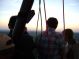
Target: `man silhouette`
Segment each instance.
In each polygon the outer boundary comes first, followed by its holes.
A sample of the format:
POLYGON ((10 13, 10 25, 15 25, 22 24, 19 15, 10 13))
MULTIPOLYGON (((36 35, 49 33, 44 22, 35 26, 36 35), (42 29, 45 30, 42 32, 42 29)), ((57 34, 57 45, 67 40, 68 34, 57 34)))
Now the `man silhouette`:
POLYGON ((43 36, 38 36, 36 41, 37 47, 37 49, 39 53, 39 59, 62 59, 63 57, 63 53, 64 43, 62 35, 55 31, 57 27, 58 23, 57 19, 53 17, 51 17, 47 20, 46 24, 47 26, 46 31, 41 35, 43 36))

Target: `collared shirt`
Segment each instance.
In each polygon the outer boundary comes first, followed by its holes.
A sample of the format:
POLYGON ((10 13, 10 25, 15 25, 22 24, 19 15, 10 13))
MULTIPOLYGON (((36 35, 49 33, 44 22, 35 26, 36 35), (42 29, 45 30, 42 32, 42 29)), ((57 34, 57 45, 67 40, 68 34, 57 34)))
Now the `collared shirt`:
POLYGON ((56 30, 52 28, 49 28, 47 32, 45 31, 42 36, 41 38, 41 36, 37 39, 38 49, 40 59, 60 59, 62 57, 60 56, 61 50, 64 46, 64 41, 62 35, 54 31, 56 30))

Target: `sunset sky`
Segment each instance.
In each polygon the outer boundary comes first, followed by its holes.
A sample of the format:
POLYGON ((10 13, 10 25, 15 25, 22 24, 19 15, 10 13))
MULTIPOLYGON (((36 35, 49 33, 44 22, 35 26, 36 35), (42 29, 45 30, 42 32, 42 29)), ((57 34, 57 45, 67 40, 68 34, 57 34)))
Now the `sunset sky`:
MULTIPOLYGON (((9 30, 7 25, 8 25, 9 20, 11 16, 19 14, 18 13, 23 0, 0 0, 0 30, 9 30)), ((79 0, 65 0, 65 20, 66 28, 70 28, 75 32, 79 32, 79 0)), ((63 16, 61 15, 63 15, 62 0, 45 0, 46 4, 46 9, 47 19, 50 17, 56 17, 57 18, 59 23, 58 26, 57 31, 62 31, 63 29, 63 16)), ((34 3, 32 9, 35 10, 35 15, 29 23, 30 24, 25 25, 28 27, 28 30, 32 30, 31 31, 36 29, 36 25, 38 17, 38 7, 39 9, 38 5, 39 7, 38 3, 39 5, 39 0, 34 0, 34 3)), ((41 7, 42 9, 43 26, 44 31, 45 29, 45 24, 44 13, 43 2, 41 7)), ((40 20, 39 22, 39 31, 40 29, 40 20)))

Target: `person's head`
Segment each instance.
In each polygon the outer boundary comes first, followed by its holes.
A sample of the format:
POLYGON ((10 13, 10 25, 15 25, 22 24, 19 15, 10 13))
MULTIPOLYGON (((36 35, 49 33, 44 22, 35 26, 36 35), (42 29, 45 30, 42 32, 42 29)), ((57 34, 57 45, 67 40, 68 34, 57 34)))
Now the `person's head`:
POLYGON ((14 28, 17 16, 11 16, 11 17, 8 24, 9 29, 13 29, 14 28))
POLYGON ((48 27, 56 29, 58 24, 58 20, 56 18, 52 17, 50 17, 46 22, 48 27))
POLYGON ((74 35, 72 30, 70 29, 65 29, 63 32, 64 37, 66 41, 69 41, 69 39, 73 39, 73 35, 74 35))

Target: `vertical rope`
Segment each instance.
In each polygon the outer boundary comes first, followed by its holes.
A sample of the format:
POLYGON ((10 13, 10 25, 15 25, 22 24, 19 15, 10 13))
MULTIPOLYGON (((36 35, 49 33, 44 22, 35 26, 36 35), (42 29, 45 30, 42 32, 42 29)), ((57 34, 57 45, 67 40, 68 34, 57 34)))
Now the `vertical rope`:
POLYGON ((41 0, 39 0, 39 10, 41 22, 41 39, 42 37, 42 18, 41 7, 41 0))
POLYGON ((40 7, 41 1, 39 0, 39 4, 38 8, 39 6, 38 14, 37 24, 36 29, 36 39, 37 37, 37 32, 38 28, 39 16, 40 12, 39 11, 40 11, 40 7))
POLYGON ((39 11, 38 13, 38 17, 37 21, 36 32, 36 39, 37 37, 37 32, 38 28, 39 16, 39 11))
POLYGON ((63 6, 63 27, 65 31, 65 18, 64 7, 64 0, 62 0, 63 6))
MULTIPOLYGON (((44 8, 45 19, 45 23, 47 19, 46 11, 45 0, 43 0, 44 8)), ((47 23, 46 24, 46 29, 48 35, 47 23)))
POLYGON ((63 35, 64 39, 65 41, 65 30, 64 32, 65 28, 65 18, 64 7, 64 0, 62 0, 63 6, 63 27, 64 31, 63 29, 64 33, 63 35))
POLYGON ((42 19, 41 8, 41 0, 39 0, 39 6, 38 17, 36 30, 36 36, 37 38, 37 33, 38 27, 39 17, 40 15, 41 21, 41 37, 42 35, 42 19))
POLYGON ((46 20, 47 20, 46 9, 45 4, 45 0, 43 0, 44 7, 45 19, 46 20))

